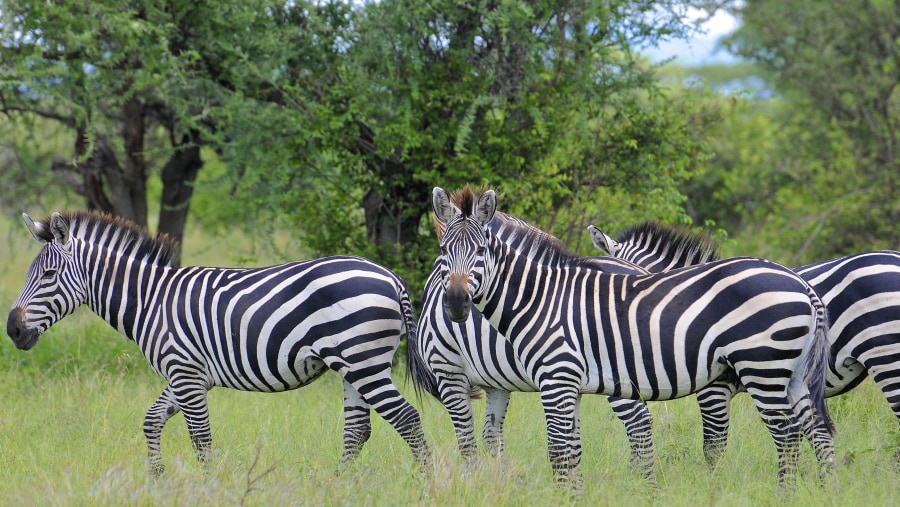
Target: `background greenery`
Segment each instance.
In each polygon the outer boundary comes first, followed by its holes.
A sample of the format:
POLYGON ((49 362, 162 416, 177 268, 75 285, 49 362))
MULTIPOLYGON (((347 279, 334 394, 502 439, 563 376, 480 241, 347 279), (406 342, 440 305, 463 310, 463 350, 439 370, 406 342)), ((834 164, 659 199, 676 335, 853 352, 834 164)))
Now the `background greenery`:
MULTIPOLYGON (((182 240, 183 264, 250 266, 338 253, 355 253, 379 260, 401 274, 417 299, 438 249, 429 221, 431 187, 489 184, 501 191, 501 207, 563 238, 574 251, 593 253, 584 227, 591 222, 613 235, 643 219, 678 222, 709 229, 723 242, 725 255, 759 255, 793 266, 867 250, 900 248, 897 144, 900 5, 874 0, 781 2, 776 0, 455 1, 447 0, 185 2, 81 0, 33 1, 2 2, 0 22, 0 309, 10 306, 37 247, 17 216, 25 210, 37 218, 58 208, 95 207, 131 218, 182 240), (720 8, 729 9, 742 23, 724 46, 744 59, 739 64, 689 68, 647 62, 640 50, 696 30, 686 14, 720 8)), ((208 474, 197 470, 180 415, 164 434, 164 459, 172 473, 157 483, 147 479, 140 422, 163 385, 131 344, 83 310, 52 329, 32 352, 23 353, 0 341, 0 498, 3 504, 339 504, 567 504, 550 480, 540 405, 532 395, 514 395, 505 461, 482 456, 468 467, 458 459, 447 412, 433 399, 417 400, 438 463, 432 481, 416 478, 406 446, 380 419, 356 470, 334 476, 340 449, 340 389, 332 375, 299 392, 270 396, 214 390, 211 405, 218 456, 208 474)), ((692 399, 654 404, 660 488, 653 490, 629 474, 623 429, 599 397, 584 405, 586 504, 763 505, 782 502, 773 492, 774 450, 751 405, 739 397, 730 449, 718 469, 709 474, 701 458, 699 417, 692 399)), ((893 460, 898 424, 869 380, 851 394, 828 402, 837 424, 840 487, 813 488, 804 480, 789 501, 800 505, 895 504, 899 494, 893 460)), ((806 449, 804 471, 813 465, 806 449)))
MULTIPOLYGON (((533 394, 515 393, 507 423, 505 459, 496 459, 482 453, 468 465, 460 458, 448 413, 435 398, 416 399, 400 365, 393 374, 397 385, 419 410, 436 460, 431 480, 418 474, 408 447, 383 419, 373 415, 373 435, 353 468, 336 475, 341 449, 341 387, 338 375, 328 374, 310 386, 290 393, 264 394, 215 389, 209 395, 215 452, 206 473, 197 465, 181 414, 171 419, 163 434, 163 457, 168 473, 159 480, 150 480, 145 462, 146 446, 141 428, 144 413, 164 386, 134 345, 84 308, 53 327, 30 352, 17 351, 7 340, 0 347, 0 505, 198 505, 497 505, 670 505, 674 506, 845 505, 894 506, 900 494, 894 463, 898 424, 879 390, 869 379, 848 395, 827 401, 837 428, 838 484, 817 485, 812 447, 804 445, 800 478, 793 494, 777 493, 774 484, 776 465, 774 447, 748 396, 736 397, 729 448, 720 464, 710 472, 703 458, 698 408, 693 398, 651 404, 654 420, 658 486, 654 489, 628 471, 628 448, 623 429, 602 396, 585 396, 582 408, 585 490, 581 499, 573 499, 555 489, 546 456, 546 432, 539 398, 533 394)), ((0 235, 11 239, 15 254, 0 261, 0 301, 13 300, 37 245, 18 220, 0 219, 0 235)), ((191 244, 202 247, 185 252, 185 262, 216 264, 232 262, 220 239, 189 229, 191 244)), ((250 245, 252 238, 233 232, 227 244, 250 245)), ((479 430, 485 402, 475 402, 479 430)), ((274 259, 260 254, 254 262, 270 263, 274 259)))
POLYGON ((356 252, 397 269, 417 295, 437 250, 429 221, 431 188, 489 184, 502 192, 501 207, 557 235, 578 252, 591 252, 584 228, 592 222, 612 235, 645 218, 691 224, 730 239, 725 253, 764 256, 793 266, 851 253, 900 245, 897 149, 900 6, 870 0, 801 2, 712 0, 512 1, 459 2, 452 0, 186 2, 63 0, 52 2, 14 2, 0 10, 0 180, 0 209, 12 215, 24 210, 38 215, 62 206, 95 207, 125 216, 182 240, 186 224, 198 224, 208 231, 252 230, 262 244, 280 232, 293 243, 284 258, 356 252), (721 8, 730 10, 742 23, 723 45, 745 59, 738 65, 684 68, 649 63, 640 52, 663 41, 690 36, 707 14, 721 8))

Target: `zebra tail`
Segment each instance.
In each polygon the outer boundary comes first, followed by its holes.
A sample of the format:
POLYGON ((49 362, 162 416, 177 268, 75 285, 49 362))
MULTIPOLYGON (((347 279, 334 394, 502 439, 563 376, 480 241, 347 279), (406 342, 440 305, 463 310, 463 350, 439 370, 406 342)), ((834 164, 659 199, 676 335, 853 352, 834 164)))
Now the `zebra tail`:
POLYGON ((436 377, 426 363, 420 352, 416 337, 415 331, 408 335, 406 356, 407 362, 407 369, 406 373, 407 379, 412 379, 413 385, 417 398, 421 398, 423 390, 438 399, 440 399, 436 377))
POLYGON ((400 301, 404 316, 407 338, 406 361, 406 381, 412 380, 416 396, 421 400, 422 390, 440 399, 436 377, 426 363, 419 348, 418 335, 418 328, 413 307, 406 287, 401 285, 400 290, 400 301))
POLYGON ((835 432, 835 427, 826 407, 825 400, 826 375, 830 359, 830 344, 828 340, 829 322, 826 308, 817 294, 808 284, 807 289, 815 311, 816 321, 815 337, 809 345, 809 350, 804 351, 807 360, 803 379, 809 390, 810 399, 817 416, 821 418, 832 437, 835 432))

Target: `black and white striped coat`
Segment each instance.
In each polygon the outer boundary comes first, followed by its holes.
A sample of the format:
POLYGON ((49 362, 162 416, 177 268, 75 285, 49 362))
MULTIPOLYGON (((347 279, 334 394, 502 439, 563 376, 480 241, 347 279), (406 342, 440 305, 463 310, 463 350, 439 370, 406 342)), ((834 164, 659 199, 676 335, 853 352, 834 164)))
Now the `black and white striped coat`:
POLYGON ((596 393, 643 400, 672 399, 697 392, 730 368, 736 372, 752 396, 774 439, 779 458, 779 478, 795 469, 800 425, 811 424, 832 450, 830 421, 823 400, 827 350, 825 309, 809 285, 784 266, 756 258, 731 259, 659 274, 643 275, 606 273, 532 234, 530 244, 517 250, 497 238, 488 227, 496 210, 496 194, 489 190, 479 194, 469 191, 454 200, 441 188, 433 189, 433 211, 446 230, 441 242, 441 276, 445 291, 445 310, 455 321, 465 321, 472 303, 511 344, 520 363, 539 389, 547 421, 548 443, 551 465, 559 482, 579 484, 581 447, 578 420, 580 393, 596 393))
POLYGON ((201 267, 174 268, 169 264, 174 246, 164 238, 153 238, 134 224, 97 213, 77 212, 64 215, 57 213, 37 224, 25 215, 26 225, 43 247, 30 266, 24 287, 9 313, 6 329, 18 349, 31 349, 50 326, 83 304, 137 344, 154 370, 169 383, 145 416, 144 428, 152 471, 161 473, 160 436, 166 420, 182 411, 194 446, 202 461, 212 442, 206 393, 215 386, 258 392, 288 391, 308 384, 330 369, 343 376, 345 428, 342 462, 355 458, 371 433, 370 406, 404 437, 420 464, 429 461, 429 455, 418 413, 399 393, 391 379, 391 360, 404 332, 414 337, 417 324, 404 281, 386 268, 363 258, 340 256, 252 269, 201 267))
MULTIPOLYGON (((830 362, 826 378, 825 396, 830 397, 847 393, 870 375, 882 391, 896 417, 900 421, 900 306, 900 251, 883 250, 863 253, 819 262, 793 269, 813 287, 827 308, 829 323, 830 362)), ((595 247, 611 255, 633 262, 653 272, 666 271, 682 263, 691 264, 707 262, 718 257, 718 253, 705 238, 677 234, 656 224, 642 224, 624 232, 617 242, 594 227, 590 231, 595 247), (673 264, 672 259, 680 257, 680 262, 673 264)), ((704 453, 709 464, 715 464, 725 450, 730 422, 730 401, 735 394, 746 390, 733 375, 726 375, 718 382, 697 393, 703 425, 704 453)))
MULTIPOLYGON (((408 342, 407 352, 408 366, 407 371, 417 386, 441 400, 451 417, 460 450, 466 456, 472 455, 476 449, 471 398, 475 387, 483 389, 487 399, 483 437, 484 444, 492 454, 503 451, 503 427, 510 399, 510 392, 537 392, 539 388, 518 359, 512 345, 474 308, 466 322, 457 323, 451 320, 444 310, 444 293, 437 262, 425 285, 423 309, 415 339, 408 342)), ((650 415, 644 403, 609 397, 611 407, 624 425, 631 447, 631 467, 652 479, 653 455, 650 415)), ((528 235, 522 232, 545 234, 516 217, 498 212, 489 226, 495 234, 515 248, 519 246, 516 242, 528 235)), ((643 269, 625 261, 607 257, 595 258, 595 264, 610 272, 647 273, 643 269)), ((548 241, 561 244, 557 238, 547 235, 548 241)), ((444 231, 436 224, 439 237, 444 231)))

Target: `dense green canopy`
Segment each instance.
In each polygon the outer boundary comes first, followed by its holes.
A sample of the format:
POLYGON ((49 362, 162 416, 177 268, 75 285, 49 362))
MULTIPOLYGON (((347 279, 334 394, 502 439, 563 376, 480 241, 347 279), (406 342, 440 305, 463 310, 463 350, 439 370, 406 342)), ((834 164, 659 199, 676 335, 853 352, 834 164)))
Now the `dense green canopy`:
POLYGON ((897 7, 876 2, 740 2, 733 12, 744 22, 727 46, 757 64, 715 69, 715 78, 757 76, 769 93, 725 96, 682 78, 705 70, 661 68, 642 59, 640 50, 695 29, 686 19, 730 1, 505 1, 462 2, 442 0, 185 2, 60 0, 11 2, 0 11, 0 130, 8 141, 0 155, 4 208, 86 206, 116 213, 181 238, 188 216, 209 228, 240 224, 262 232, 287 228, 308 256, 350 252, 373 257, 398 270, 415 288, 428 272, 437 247, 429 222, 431 188, 488 184, 500 191, 502 210, 521 216, 564 239, 575 251, 591 252, 584 227, 592 222, 612 234, 644 218, 719 227, 731 237, 726 253, 763 255, 794 264, 872 248, 898 248, 897 160, 893 152, 896 125, 897 7))

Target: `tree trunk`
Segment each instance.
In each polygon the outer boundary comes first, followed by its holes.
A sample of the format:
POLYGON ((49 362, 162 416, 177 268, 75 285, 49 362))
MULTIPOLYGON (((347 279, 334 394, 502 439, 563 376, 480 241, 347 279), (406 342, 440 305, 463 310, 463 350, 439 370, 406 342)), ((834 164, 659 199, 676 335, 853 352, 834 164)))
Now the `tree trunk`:
POLYGON ((388 177, 389 186, 388 188, 389 196, 383 196, 371 188, 367 193, 363 201, 365 216, 367 236, 369 243, 376 246, 381 262, 387 262, 403 254, 402 245, 414 242, 417 237, 420 220, 421 199, 424 194, 422 188, 411 188, 407 185, 399 185, 394 181, 400 177, 388 177))
POLYGON ((106 175, 110 192, 116 212, 121 216, 143 225, 148 224, 147 193, 146 181, 148 177, 144 155, 145 119, 143 103, 132 96, 122 107, 123 124, 121 134, 125 150, 124 157, 124 165, 122 169, 110 167, 111 171, 106 175))
MULTIPOLYGON (((127 169, 123 170, 114 149, 102 134, 95 134, 90 156, 83 161, 74 163, 59 159, 53 161, 51 168, 65 180, 75 192, 84 197, 87 209, 101 211, 130 220, 143 227, 148 226, 147 185, 147 172, 143 154, 144 130, 142 116, 127 116, 129 120, 122 130, 123 141, 128 149, 125 156, 127 169)), ((163 186, 158 232, 167 234, 180 244, 183 240, 185 226, 194 184, 199 171, 203 164, 200 153, 198 132, 194 131, 185 136, 161 171, 163 186)), ((76 160, 84 158, 89 145, 84 128, 79 128, 75 146, 76 160)), ((180 265, 180 252, 173 260, 174 265, 180 265)), ((133 113, 135 104, 124 106, 133 113)))
MULTIPOLYGON (((192 131, 189 135, 184 135, 181 143, 163 168, 161 174, 163 185, 158 230, 159 234, 167 234, 180 244, 183 240, 186 221, 193 192, 195 179, 203 165, 200 150, 198 132, 192 131)), ((173 260, 173 265, 180 265, 180 251, 173 260)))

